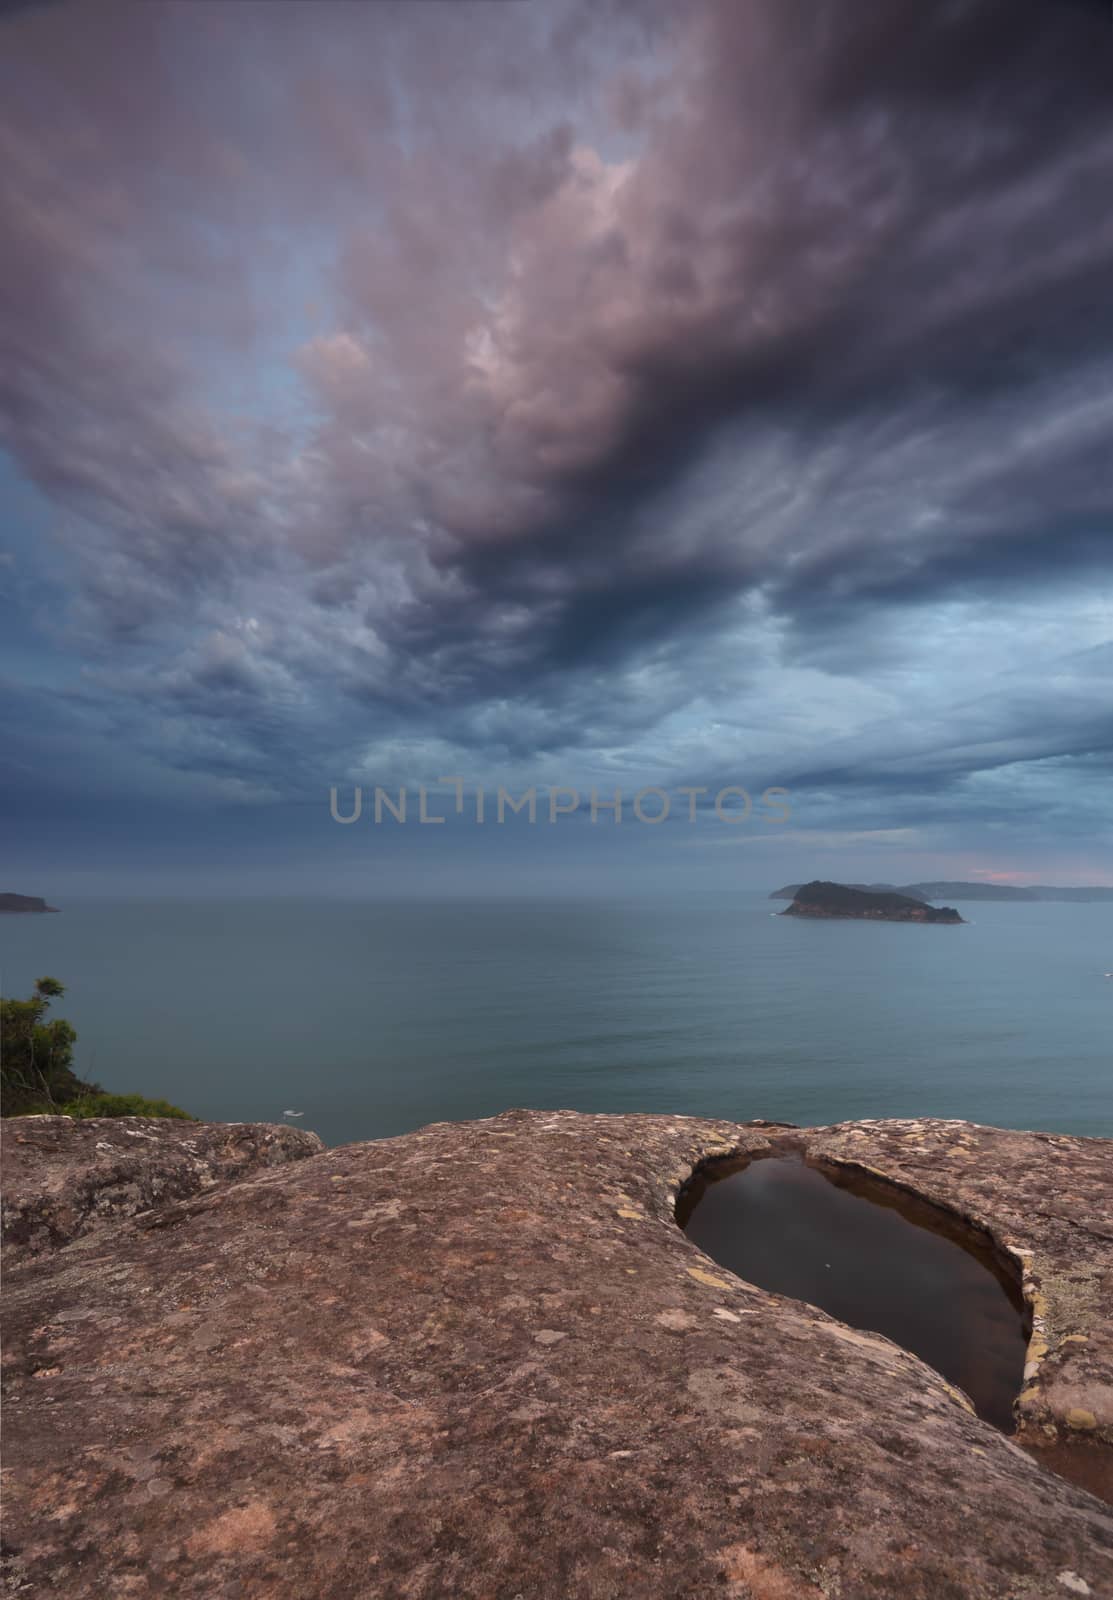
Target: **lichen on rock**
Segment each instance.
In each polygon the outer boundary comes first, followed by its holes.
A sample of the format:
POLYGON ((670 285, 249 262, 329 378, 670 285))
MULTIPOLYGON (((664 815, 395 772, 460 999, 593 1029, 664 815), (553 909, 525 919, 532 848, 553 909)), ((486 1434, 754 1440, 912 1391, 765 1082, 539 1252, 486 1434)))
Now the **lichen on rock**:
POLYGON ((5 1263, 50 1251, 104 1225, 265 1169, 320 1153, 324 1147, 316 1134, 282 1125, 242 1123, 197 1123, 145 1117, 82 1118, 41 1115, 3 1119, 3 1246, 5 1263))

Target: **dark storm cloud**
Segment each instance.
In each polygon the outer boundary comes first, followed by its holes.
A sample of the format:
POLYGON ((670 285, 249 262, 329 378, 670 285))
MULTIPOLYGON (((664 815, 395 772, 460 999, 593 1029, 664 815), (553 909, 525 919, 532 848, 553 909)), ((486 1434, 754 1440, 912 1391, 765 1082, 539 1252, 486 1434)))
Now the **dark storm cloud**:
POLYGON ((0 271, 0 418, 12 456, 54 506, 67 568, 67 624, 85 659, 89 719, 123 706, 136 757, 269 793, 307 790, 318 769, 410 771, 462 751, 513 767, 568 754, 595 766, 723 772, 742 754, 777 777, 892 796, 1107 747, 1084 681, 1034 668, 1101 641, 1113 503, 1113 230, 1108 18, 1102 5, 962 0, 941 4, 709 0, 690 5, 180 5, 155 1, 5 13, 0 90, 0 202, 8 244, 0 271), (937 644, 935 616, 947 614, 952 661, 964 626, 983 626, 1000 686, 976 712, 937 644), (1027 669, 984 606, 1028 608, 1034 596, 1051 607, 1027 669), (931 736, 896 737, 902 695, 931 736))
POLYGON ((1038 6, 893 7, 864 18, 845 7, 811 8, 811 28, 790 7, 726 6, 706 9, 675 39, 673 95, 642 115, 640 152, 627 171, 549 138, 519 160, 537 167, 529 204, 487 210, 515 265, 493 309, 476 318, 474 286, 458 266, 468 221, 450 221, 451 255, 432 252, 445 169, 399 200, 395 227, 351 247, 344 270, 351 327, 369 343, 323 341, 312 353, 333 413, 320 441, 340 489, 365 487, 347 448, 382 397, 352 378, 369 350, 388 350, 423 428, 412 469, 421 508, 443 537, 432 557, 464 582, 442 606, 433 582, 417 596, 428 612, 416 631, 476 627, 501 604, 529 612, 529 657, 538 672, 616 650, 616 634, 665 634, 726 591, 765 583, 792 614, 828 601, 834 575, 842 592, 908 602, 963 585, 1089 566, 1102 559, 1112 486, 1107 450, 1113 232, 1103 208, 1113 151, 1106 111, 1105 22, 1038 6), (779 486, 750 471, 751 433, 783 428, 785 476, 823 475, 824 502, 767 507, 779 486), (733 515, 700 527, 701 464, 712 441, 732 435, 738 460, 733 515), (1029 424, 1065 403, 1090 414, 1017 459, 1029 424), (689 480, 687 528, 660 505, 670 486, 689 480), (903 455, 914 473, 887 481, 871 457, 879 450, 903 455), (938 526, 925 528, 899 502, 911 487, 938 526), (675 609, 657 605, 662 585, 675 594, 675 609))

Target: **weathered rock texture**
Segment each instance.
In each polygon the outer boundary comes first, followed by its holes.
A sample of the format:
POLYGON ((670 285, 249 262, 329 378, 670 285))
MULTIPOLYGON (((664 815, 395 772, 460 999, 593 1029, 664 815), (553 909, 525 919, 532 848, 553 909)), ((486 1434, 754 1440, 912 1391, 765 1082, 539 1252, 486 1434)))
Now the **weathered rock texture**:
POLYGON ((243 1177, 258 1169, 280 1165, 321 1152, 324 1147, 317 1135, 278 1124, 210 1124, 142 1117, 76 1119, 65 1116, 33 1116, 2 1120, 4 1263, 55 1249, 108 1223, 243 1177))
POLYGON ((731 1277, 689 1242, 672 1219, 676 1191, 702 1157, 796 1138, 810 1152, 871 1167, 977 1220, 1023 1257, 1036 1307, 1035 1364, 1023 1408, 1026 1428, 1110 1439, 1111 1145, 918 1120, 799 1131, 669 1117, 510 1112, 497 1118, 343 1148, 117 1223, 7 1274, 6 1534, 12 1584, 64 1600, 172 1596, 177 1600, 612 1600, 745 1600, 947 1600, 1113 1594, 1113 1514, 974 1416, 958 1393, 910 1354, 731 1277))

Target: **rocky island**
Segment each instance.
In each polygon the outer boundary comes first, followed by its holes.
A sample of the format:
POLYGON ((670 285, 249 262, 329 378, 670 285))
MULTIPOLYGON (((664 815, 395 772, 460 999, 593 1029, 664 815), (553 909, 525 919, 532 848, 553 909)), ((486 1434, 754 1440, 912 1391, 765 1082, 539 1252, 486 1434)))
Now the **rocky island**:
POLYGON ((47 904, 43 898, 4 892, 0 894, 0 913, 57 913, 58 909, 47 904))
POLYGON ((957 924, 965 920, 951 907, 934 907, 921 900, 900 893, 860 889, 835 883, 817 880, 797 888, 792 904, 780 915, 804 916, 818 918, 850 918, 904 922, 957 924))
POLYGON ((267 1600, 698 1600, 1042 1600, 1113 1593, 1113 1421, 1113 1143, 928 1120, 869 1121, 808 1129, 671 1116, 515 1112, 329 1150, 289 1129, 26 1117, 3 1125, 13 1225, 5 1277, 5 1569, 12 1593, 80 1600, 267 1596, 267 1600), (1022 1290, 1032 1326, 1012 1439, 978 1417, 962 1392, 900 1346, 738 1278, 705 1255, 677 1226, 677 1197, 711 1162, 789 1149, 920 1197, 991 1240, 1022 1290))

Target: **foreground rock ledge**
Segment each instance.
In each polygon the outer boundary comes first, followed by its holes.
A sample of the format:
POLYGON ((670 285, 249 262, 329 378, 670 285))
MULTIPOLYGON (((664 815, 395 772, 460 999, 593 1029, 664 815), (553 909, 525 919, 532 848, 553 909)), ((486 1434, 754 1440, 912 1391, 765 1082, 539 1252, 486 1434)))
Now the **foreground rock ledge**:
POLYGON ((1113 1513, 977 1418, 941 1377, 884 1339, 851 1331, 811 1308, 749 1287, 709 1261, 674 1225, 674 1194, 702 1158, 794 1140, 813 1155, 856 1162, 983 1224, 1023 1262, 1035 1318, 1023 1434, 1066 1451, 1083 1434, 1097 1460, 1112 1442, 1113 1161, 1110 1143, 927 1121, 857 1123, 810 1131, 679 1118, 512 1112, 482 1122, 436 1126, 393 1140, 343 1147, 103 1227, 7 1272, 5 1559, 12 1592, 77 1597, 174 1596, 176 1600, 332 1600, 393 1596, 432 1600, 643 1600, 720 1595, 758 1600, 941 1600, 1113 1593, 1113 1513))

